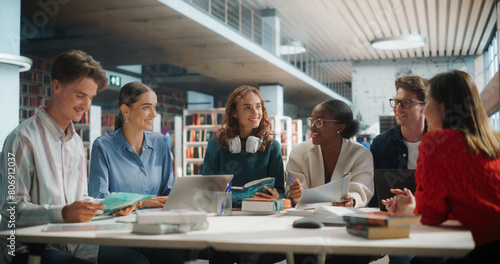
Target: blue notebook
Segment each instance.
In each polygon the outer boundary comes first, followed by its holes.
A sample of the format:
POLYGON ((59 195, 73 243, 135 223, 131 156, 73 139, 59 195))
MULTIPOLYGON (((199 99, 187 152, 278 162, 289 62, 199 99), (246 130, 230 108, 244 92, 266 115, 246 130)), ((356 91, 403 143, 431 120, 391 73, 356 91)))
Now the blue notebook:
POLYGON ((103 209, 104 212, 103 215, 108 215, 113 213, 119 210, 133 205, 139 202, 150 198, 156 195, 146 195, 133 193, 115 192, 107 196, 101 203, 106 205, 106 208, 103 209))

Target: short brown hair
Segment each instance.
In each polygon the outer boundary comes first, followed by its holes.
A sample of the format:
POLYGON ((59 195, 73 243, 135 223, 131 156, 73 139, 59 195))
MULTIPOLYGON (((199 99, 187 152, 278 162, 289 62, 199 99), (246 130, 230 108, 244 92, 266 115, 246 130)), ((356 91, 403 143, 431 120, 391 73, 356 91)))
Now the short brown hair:
POLYGON ((429 81, 419 76, 404 76, 406 77, 401 77, 397 79, 396 78, 395 85, 396 91, 400 88, 416 93, 418 100, 423 101, 425 100, 425 91, 428 85, 429 85, 429 81))
POLYGON ((103 90, 107 83, 108 79, 103 71, 99 62, 95 60, 88 54, 80 50, 71 50, 57 56, 52 65, 51 76, 52 80, 57 80, 63 84, 68 84, 74 82, 74 81, 83 77, 87 77, 93 79, 98 86, 98 91, 103 90))

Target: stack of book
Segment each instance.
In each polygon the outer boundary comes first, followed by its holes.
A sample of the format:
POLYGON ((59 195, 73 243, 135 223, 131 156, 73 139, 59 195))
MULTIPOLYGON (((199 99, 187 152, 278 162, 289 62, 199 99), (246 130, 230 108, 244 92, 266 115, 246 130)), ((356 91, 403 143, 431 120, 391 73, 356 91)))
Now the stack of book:
POLYGON ((365 212, 361 213, 349 214, 342 216, 346 224, 347 232, 353 235, 371 239, 407 238, 409 237, 410 230, 410 226, 416 224, 420 224, 420 216, 413 215, 409 216, 397 215, 386 212, 365 212))
POLYGON ((291 208, 291 199, 275 199, 255 197, 253 198, 249 198, 242 201, 242 206, 241 211, 262 212, 278 212, 282 210, 289 209, 291 208))
POLYGON ((176 210, 151 209, 147 210, 138 210, 136 213, 136 222, 134 223, 132 232, 143 234, 156 234, 179 233, 198 230, 204 230, 208 228, 207 216, 207 212, 199 210, 195 211, 182 209, 176 210))

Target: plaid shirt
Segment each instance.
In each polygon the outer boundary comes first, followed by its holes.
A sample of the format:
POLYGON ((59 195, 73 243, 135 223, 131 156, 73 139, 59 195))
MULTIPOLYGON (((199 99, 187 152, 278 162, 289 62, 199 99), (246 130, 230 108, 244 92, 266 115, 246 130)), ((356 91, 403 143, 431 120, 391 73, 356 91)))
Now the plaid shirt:
MULTIPOLYGON (((68 127, 66 134, 44 108, 38 108, 34 116, 23 122, 10 133, 5 141, 0 162, 1 211, 2 217, 1 230, 12 229, 8 224, 10 213, 7 209, 16 207, 15 222, 15 228, 54 223, 63 223, 62 210, 64 206, 82 198, 87 192, 87 168, 82 139, 76 134, 72 122, 68 127), (14 191, 13 195, 9 194, 9 189, 14 191), (15 182, 11 181, 14 175, 15 182)), ((55 248, 74 256, 91 261, 97 261, 98 246, 90 245, 58 244, 60 245, 48 245, 48 247, 55 248)), ((27 252, 27 247, 17 243, 16 248, 16 255, 27 252)), ((9 257, 4 243, 3 248, 4 257, 9 257)))

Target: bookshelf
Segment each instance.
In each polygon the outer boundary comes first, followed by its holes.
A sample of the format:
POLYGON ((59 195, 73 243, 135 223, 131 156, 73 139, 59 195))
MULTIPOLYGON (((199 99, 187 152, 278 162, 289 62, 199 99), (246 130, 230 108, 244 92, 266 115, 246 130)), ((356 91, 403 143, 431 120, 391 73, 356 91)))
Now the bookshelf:
POLYGON ((218 109, 196 110, 183 110, 183 166, 183 176, 201 175, 203 170, 203 159, 205 154, 207 143, 215 134, 215 131, 220 128, 225 112, 225 108, 216 108, 218 109))
POLYGON ((33 60, 33 64, 30 70, 25 72, 20 73, 20 105, 19 120, 21 122, 34 115, 36 109, 40 106, 47 106, 47 105, 51 98, 51 77, 50 75, 52 62, 41 58, 30 56, 33 60))
POLYGON ((292 147, 302 142, 303 141, 302 124, 302 120, 298 119, 293 119, 292 122, 292 147))
POLYGON ((289 154, 292 148, 292 118, 285 116, 270 116, 272 128, 274 133, 277 134, 273 137, 281 144, 281 150, 285 167, 288 160, 289 154))
POLYGON ((82 139, 84 147, 87 163, 89 163, 92 145, 94 140, 102 134, 101 111, 101 106, 91 105, 90 109, 84 113, 80 121, 74 124, 75 130, 77 134, 79 134, 82 139))
POLYGON ((116 117, 118 114, 118 110, 102 110, 101 123, 101 134, 103 135, 109 133, 114 132, 114 124, 116 117))

